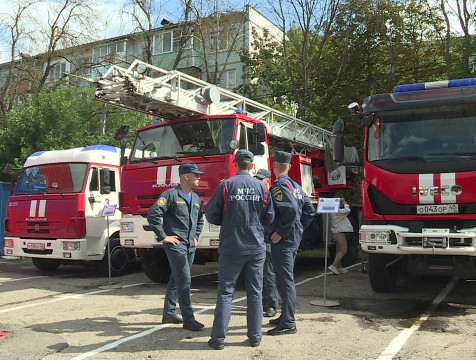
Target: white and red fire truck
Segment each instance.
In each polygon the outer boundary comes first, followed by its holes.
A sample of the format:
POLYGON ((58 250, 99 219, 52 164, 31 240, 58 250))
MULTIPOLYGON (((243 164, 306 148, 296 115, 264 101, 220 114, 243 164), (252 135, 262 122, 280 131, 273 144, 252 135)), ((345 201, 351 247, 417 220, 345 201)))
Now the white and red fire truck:
POLYGON ((369 254, 368 260, 370 283, 375 292, 387 292, 395 289, 398 277, 404 272, 426 274, 458 275, 464 277, 475 276, 476 254, 476 124, 476 78, 396 86, 393 93, 371 96, 365 99, 361 113, 342 117, 335 123, 334 130, 336 134, 334 149, 335 160, 341 161, 342 136, 346 119, 353 117, 361 118, 365 131, 364 179, 362 185, 362 225, 360 231, 360 241, 362 250, 369 254))
POLYGON ((42 270, 54 270, 61 264, 80 261, 95 261, 99 271, 106 276, 109 272, 107 253, 108 233, 110 238, 111 276, 124 275, 134 258, 134 251, 121 247, 119 239, 119 220, 122 214, 118 211, 108 217, 102 216, 105 205, 118 205, 121 173, 120 168, 120 149, 106 145, 96 145, 87 147, 65 150, 37 152, 29 156, 25 163, 13 192, 9 199, 4 223, 6 235, 4 249, 5 255, 31 258, 35 266, 42 270))
MULTIPOLYGON (((299 182, 312 201, 317 201, 319 192, 329 192, 349 187, 346 183, 345 168, 338 169, 339 173, 329 178, 324 165, 326 145, 334 135, 330 132, 261 104, 178 71, 167 71, 137 60, 127 68, 112 66, 98 81, 92 81, 97 85, 96 99, 108 104, 142 112, 166 120, 138 129, 128 162, 122 166, 122 179, 119 203, 122 213, 120 239, 124 247, 141 249, 145 273, 154 281, 167 281, 169 277, 168 263, 165 254, 148 224, 146 216, 150 207, 163 191, 180 183, 178 169, 181 163, 194 162, 205 174, 201 176, 200 186, 195 190, 201 198, 204 206, 219 182, 234 175, 233 155, 237 149, 250 149, 255 155, 253 174, 260 168, 270 169, 272 153, 276 150, 285 150, 293 153, 290 177, 299 182)), ((196 262, 216 260, 217 255, 219 228, 205 221, 196 255, 196 262)), ((322 236, 315 230, 303 238, 302 249, 315 248, 322 236)))

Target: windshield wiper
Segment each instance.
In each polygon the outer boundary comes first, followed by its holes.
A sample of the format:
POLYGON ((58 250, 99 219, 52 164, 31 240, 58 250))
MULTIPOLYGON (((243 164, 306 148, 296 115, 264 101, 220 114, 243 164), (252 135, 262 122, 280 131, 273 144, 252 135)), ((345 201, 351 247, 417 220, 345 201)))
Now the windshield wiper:
POLYGON ((424 157, 418 156, 407 156, 403 157, 385 158, 377 160, 378 161, 400 161, 413 160, 426 162, 426 160, 424 157))
POLYGON ((476 156, 476 152, 451 152, 447 153, 430 153, 426 155, 453 155, 470 156, 476 156))
POLYGON ((203 154, 197 152, 189 151, 177 151, 176 154, 179 154, 191 156, 198 156, 202 157, 206 160, 208 160, 208 157, 207 157, 203 154))

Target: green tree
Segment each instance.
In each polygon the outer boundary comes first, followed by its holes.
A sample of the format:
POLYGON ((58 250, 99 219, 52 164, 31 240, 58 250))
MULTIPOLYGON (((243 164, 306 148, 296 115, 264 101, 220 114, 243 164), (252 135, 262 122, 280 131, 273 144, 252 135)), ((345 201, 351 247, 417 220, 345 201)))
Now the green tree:
MULTIPOLYGON (((9 127, 0 131, 0 164, 10 163, 20 168, 28 156, 37 151, 55 150, 86 146, 98 144, 119 145, 113 138, 116 129, 122 124, 130 125, 132 134, 138 127, 151 123, 146 115, 114 107, 105 107, 100 103, 94 100, 94 88, 84 88, 70 87, 64 82, 57 82, 51 87, 45 88, 41 91, 31 96, 27 101, 23 102, 9 114, 9 127)), ((128 140, 128 145, 131 146, 132 136, 128 140)))

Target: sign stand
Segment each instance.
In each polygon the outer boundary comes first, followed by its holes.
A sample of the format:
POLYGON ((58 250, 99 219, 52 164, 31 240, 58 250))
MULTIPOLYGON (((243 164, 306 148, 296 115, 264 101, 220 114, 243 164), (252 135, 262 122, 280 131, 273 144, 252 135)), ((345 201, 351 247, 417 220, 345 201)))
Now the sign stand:
POLYGON ((115 204, 113 205, 105 205, 103 210, 102 217, 106 217, 107 227, 107 242, 106 249, 107 247, 108 267, 108 285, 98 287, 101 289, 118 289, 122 287, 123 286, 117 285, 112 285, 111 282, 111 263, 110 244, 109 239, 110 241, 109 226, 109 216, 114 216, 117 205, 115 204))
POLYGON ((326 299, 327 275, 328 241, 329 233, 328 229, 329 229, 328 223, 329 225, 330 218, 329 213, 338 213, 340 202, 340 198, 320 198, 318 205, 318 212, 324 214, 325 224, 324 232, 325 242, 325 260, 324 279, 323 298, 314 299, 310 301, 310 305, 329 307, 339 306, 341 304, 337 301, 331 300, 326 299))

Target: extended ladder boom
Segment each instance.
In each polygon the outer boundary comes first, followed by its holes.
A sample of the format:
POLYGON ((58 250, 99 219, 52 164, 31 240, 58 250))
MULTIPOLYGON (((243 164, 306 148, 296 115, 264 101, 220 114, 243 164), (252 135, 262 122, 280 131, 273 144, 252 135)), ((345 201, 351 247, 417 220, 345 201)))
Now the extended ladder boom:
POLYGON ((239 109, 251 117, 258 119, 266 124, 269 135, 285 139, 311 147, 324 148, 325 144, 333 136, 331 132, 281 112, 237 94, 178 71, 167 71, 141 61, 136 60, 126 69, 113 64, 99 80, 87 79, 97 85, 96 99, 105 103, 130 109, 163 118, 168 119, 198 115, 217 115, 234 113, 239 109))

